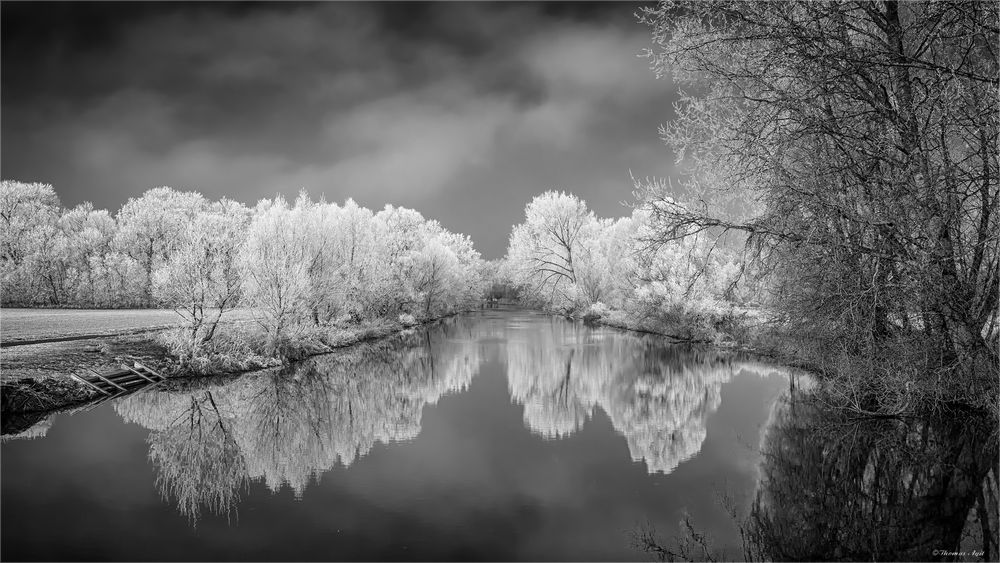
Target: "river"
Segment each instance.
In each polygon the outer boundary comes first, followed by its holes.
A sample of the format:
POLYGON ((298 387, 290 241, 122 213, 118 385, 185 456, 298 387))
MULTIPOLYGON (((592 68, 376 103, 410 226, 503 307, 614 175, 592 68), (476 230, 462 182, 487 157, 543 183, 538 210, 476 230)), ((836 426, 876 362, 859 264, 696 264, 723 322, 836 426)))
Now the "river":
MULTIPOLYGON (((2 558, 15 560, 650 560, 639 539, 648 531, 666 545, 684 536, 683 518, 708 539, 717 558, 738 559, 744 555, 740 527, 752 505, 757 541, 772 541, 791 513, 774 514, 783 452, 794 451, 799 467, 812 446, 795 423, 812 411, 794 404, 809 379, 788 369, 718 351, 666 344, 661 338, 584 325, 528 310, 488 310, 450 318, 433 325, 277 370, 236 377, 176 382, 75 414, 58 414, 2 444, 2 558)), ((968 507, 963 504, 945 520, 962 532, 968 507)), ((953 537, 944 531, 920 549, 953 537)), ((893 429, 880 428, 878 437, 892 436, 893 429)))

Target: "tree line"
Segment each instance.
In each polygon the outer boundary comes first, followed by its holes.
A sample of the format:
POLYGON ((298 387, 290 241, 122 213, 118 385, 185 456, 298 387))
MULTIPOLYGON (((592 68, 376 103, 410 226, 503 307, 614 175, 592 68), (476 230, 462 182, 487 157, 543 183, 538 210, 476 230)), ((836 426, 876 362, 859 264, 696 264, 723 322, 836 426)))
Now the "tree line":
POLYGON ((479 301, 483 290, 483 261, 467 236, 452 233, 415 210, 388 205, 376 213, 348 199, 343 205, 310 199, 304 192, 292 203, 279 196, 250 206, 228 199, 209 201, 200 194, 159 187, 129 200, 115 215, 86 203, 65 210, 51 185, 5 181, 0 186, 2 301, 5 306, 138 307, 174 307, 190 324, 192 341, 210 341, 224 312, 237 307, 251 307, 264 330, 275 340, 296 325, 326 326, 339 319, 358 320, 404 316, 424 318, 438 316, 479 301))
POLYGON ((567 193, 550 191, 537 196, 525 207, 525 221, 514 227, 510 236, 507 254, 497 275, 515 289, 524 302, 569 315, 600 317, 607 321, 621 318, 621 324, 635 328, 641 318, 686 319, 685 326, 674 325, 673 331, 686 327, 688 336, 711 337, 711 327, 696 327, 699 315, 716 319, 735 306, 754 305, 760 290, 759 283, 745 272, 739 254, 733 246, 707 236, 693 236, 661 244, 656 242, 655 214, 650 205, 639 201, 629 216, 615 219, 597 217, 582 199, 567 193))

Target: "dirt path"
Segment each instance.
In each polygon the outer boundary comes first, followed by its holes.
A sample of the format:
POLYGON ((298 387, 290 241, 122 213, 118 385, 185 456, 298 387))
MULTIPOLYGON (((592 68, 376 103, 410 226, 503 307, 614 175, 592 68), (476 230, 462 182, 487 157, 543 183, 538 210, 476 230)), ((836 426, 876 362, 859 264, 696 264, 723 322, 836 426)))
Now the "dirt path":
POLYGON ((159 331, 171 328, 175 325, 166 325, 164 326, 116 332, 78 335, 70 336, 46 338, 31 340, 0 341, 0 348, 8 348, 18 346, 22 346, 73 341, 131 335, 159 331))

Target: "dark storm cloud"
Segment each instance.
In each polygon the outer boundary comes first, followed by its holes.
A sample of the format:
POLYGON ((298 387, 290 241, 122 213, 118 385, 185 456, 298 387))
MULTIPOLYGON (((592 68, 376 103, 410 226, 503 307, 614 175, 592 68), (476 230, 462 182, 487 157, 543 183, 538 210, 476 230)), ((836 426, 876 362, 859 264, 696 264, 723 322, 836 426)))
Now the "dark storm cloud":
POLYGON ((630 199, 629 168, 641 176, 670 174, 669 154, 656 138, 656 125, 667 118, 673 95, 669 84, 656 81, 636 53, 649 42, 647 30, 633 21, 634 4, 408 3, 2 3, 2 177, 52 182, 68 206, 86 200, 115 210, 129 197, 158 184, 197 190, 214 199, 226 195, 249 203, 279 193, 292 195, 301 188, 335 201, 350 197, 376 209, 389 202, 414 207, 452 229, 470 234, 487 257, 502 256, 511 224, 521 221, 524 204, 537 192, 560 188, 583 196, 600 215, 626 214, 618 202, 630 199))

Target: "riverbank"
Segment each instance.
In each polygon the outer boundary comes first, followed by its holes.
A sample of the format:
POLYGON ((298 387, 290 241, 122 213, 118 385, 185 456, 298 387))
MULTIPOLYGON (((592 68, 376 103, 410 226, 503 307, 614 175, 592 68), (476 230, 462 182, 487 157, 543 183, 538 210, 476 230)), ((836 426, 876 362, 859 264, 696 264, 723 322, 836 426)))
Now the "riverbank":
POLYGON ((0 407, 4 420, 4 427, 8 426, 9 416, 16 413, 48 411, 90 401, 99 397, 97 392, 70 377, 71 373, 82 370, 111 371, 123 364, 141 363, 168 377, 177 372, 177 367, 165 348, 155 340, 155 336, 148 333, 110 336, 78 340, 47 342, 6 347, 0 350, 0 362, 3 368, 0 378, 0 407))
POLYGON ((259 347, 263 337, 254 330, 247 330, 248 325, 229 325, 222 327, 216 341, 199 355, 186 357, 179 356, 174 345, 184 334, 184 329, 178 328, 132 334, 16 345, 0 349, 0 358, 3 368, 0 378, 0 408, 7 427, 10 414, 45 412, 69 407, 99 398, 98 393, 73 379, 69 374, 82 370, 108 371, 116 369, 122 364, 138 362, 155 370, 170 379, 211 377, 243 374, 322 354, 334 353, 360 343, 384 338, 411 328, 432 323, 464 311, 458 311, 443 315, 421 319, 376 320, 297 333, 282 351, 280 357, 264 355, 259 347))
POLYGON ((835 334, 827 337, 793 332, 777 318, 773 318, 765 311, 733 308, 714 311, 673 311, 656 315, 605 309, 596 311, 592 308, 563 316, 629 331, 658 335, 677 343, 702 344, 752 355, 812 373, 826 384, 829 402, 859 416, 890 417, 932 412, 945 408, 970 408, 1000 417, 1000 372, 995 357, 970 361, 945 363, 928 351, 934 349, 931 344, 924 345, 918 335, 900 333, 862 351, 853 348, 835 334))
POLYGON ((688 310, 679 308, 664 312, 613 309, 592 306, 588 309, 563 315, 569 318, 629 331, 662 336, 677 343, 692 344, 703 344, 780 359, 795 361, 795 356, 775 329, 775 324, 766 309, 730 307, 711 310, 688 310))

